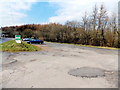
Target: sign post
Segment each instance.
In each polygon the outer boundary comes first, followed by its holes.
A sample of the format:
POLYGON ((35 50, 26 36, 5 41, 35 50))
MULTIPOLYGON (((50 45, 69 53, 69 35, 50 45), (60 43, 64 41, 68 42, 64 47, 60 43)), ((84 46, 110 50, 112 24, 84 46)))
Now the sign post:
POLYGON ((15 35, 15 39, 16 43, 21 43, 21 35, 15 35))

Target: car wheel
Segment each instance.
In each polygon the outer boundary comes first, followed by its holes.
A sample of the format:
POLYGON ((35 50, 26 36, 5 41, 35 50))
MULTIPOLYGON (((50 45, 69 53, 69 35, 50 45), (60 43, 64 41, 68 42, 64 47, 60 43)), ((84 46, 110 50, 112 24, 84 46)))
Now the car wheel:
POLYGON ((31 42, 27 42, 30 44, 31 44, 31 42))

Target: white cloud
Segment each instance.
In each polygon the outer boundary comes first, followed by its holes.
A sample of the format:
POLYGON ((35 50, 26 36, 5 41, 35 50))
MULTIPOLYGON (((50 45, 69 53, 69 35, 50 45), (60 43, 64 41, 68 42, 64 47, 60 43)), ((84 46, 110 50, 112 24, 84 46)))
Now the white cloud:
POLYGON ((30 10, 30 9, 32 5, 32 4, 36 2, 36 0, 1 0, 0 3, 0 21, 1 19, 0 24, 0 28, 1 26, 5 26, 16 25, 22 24, 25 22, 22 22, 22 18, 26 17, 28 15, 22 12, 24 10, 30 10))
MULTIPOLYGON (((92 9, 96 3, 99 7, 100 5, 100 4, 104 3, 108 11, 109 16, 113 11, 116 12, 117 12, 117 4, 119 0, 1 0, 0 3, 0 27, 3 26, 14 25, 18 25, 26 23, 24 21, 23 23, 23 18, 27 17, 27 14, 22 11, 29 10, 30 10, 32 5, 34 4, 32 3, 41 2, 48 2, 52 5, 54 6, 54 5, 59 7, 57 11, 56 10, 57 15, 52 17, 50 17, 48 22, 54 22, 63 23, 67 21, 68 20, 80 20, 83 15, 84 15, 85 11, 89 12, 87 13, 89 14, 92 10, 92 9)), ((43 21, 42 25, 44 23, 43 21)))
POLYGON ((50 3, 55 5, 59 6, 59 9, 56 11, 57 15, 58 16, 54 16, 49 18, 49 22, 56 22, 63 23, 67 21, 68 20, 80 20, 82 16, 83 16, 86 11, 87 11, 89 15, 95 5, 95 3, 98 7, 102 4, 104 4, 107 10, 109 15, 111 14, 109 13, 116 12, 117 12, 117 4, 119 0, 49 0, 50 3))

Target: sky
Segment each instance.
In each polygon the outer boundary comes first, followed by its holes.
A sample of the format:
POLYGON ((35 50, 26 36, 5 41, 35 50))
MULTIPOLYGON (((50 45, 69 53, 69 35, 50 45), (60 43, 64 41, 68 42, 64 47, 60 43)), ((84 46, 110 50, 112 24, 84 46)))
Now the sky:
POLYGON ((89 16, 92 11, 94 6, 97 5, 97 7, 100 7, 101 4, 103 4, 108 12, 107 12, 110 17, 113 14, 111 13, 116 13, 117 15, 118 9, 118 1, 120 0, 0 0, 0 27, 9 26, 19 25, 28 24, 41 24, 54 23, 59 23, 63 24, 67 21, 71 21, 73 20, 80 21, 82 16, 84 16, 84 15, 86 11, 89 16))

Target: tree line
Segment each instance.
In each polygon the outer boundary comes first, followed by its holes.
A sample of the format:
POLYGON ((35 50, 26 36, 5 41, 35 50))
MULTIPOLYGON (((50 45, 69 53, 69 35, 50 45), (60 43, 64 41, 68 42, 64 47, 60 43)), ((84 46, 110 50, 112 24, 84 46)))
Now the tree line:
POLYGON ((64 24, 55 23, 43 24, 45 25, 37 24, 30 24, 18 26, 2 27, 1 28, 3 33, 9 34, 8 35, 9 37, 13 37, 18 34, 21 35, 22 35, 23 38, 28 38, 30 37, 42 39, 46 41, 56 42, 69 43, 80 44, 87 45, 102 46, 115 47, 119 48, 120 46, 120 40, 119 36, 120 32, 118 29, 117 24, 117 18, 116 14, 113 13, 111 16, 108 16, 107 10, 105 9, 104 5, 101 5, 99 8, 95 5, 90 15, 87 14, 87 12, 85 12, 84 16, 83 16, 81 21, 80 22, 76 21, 68 21, 63 25, 64 24))

